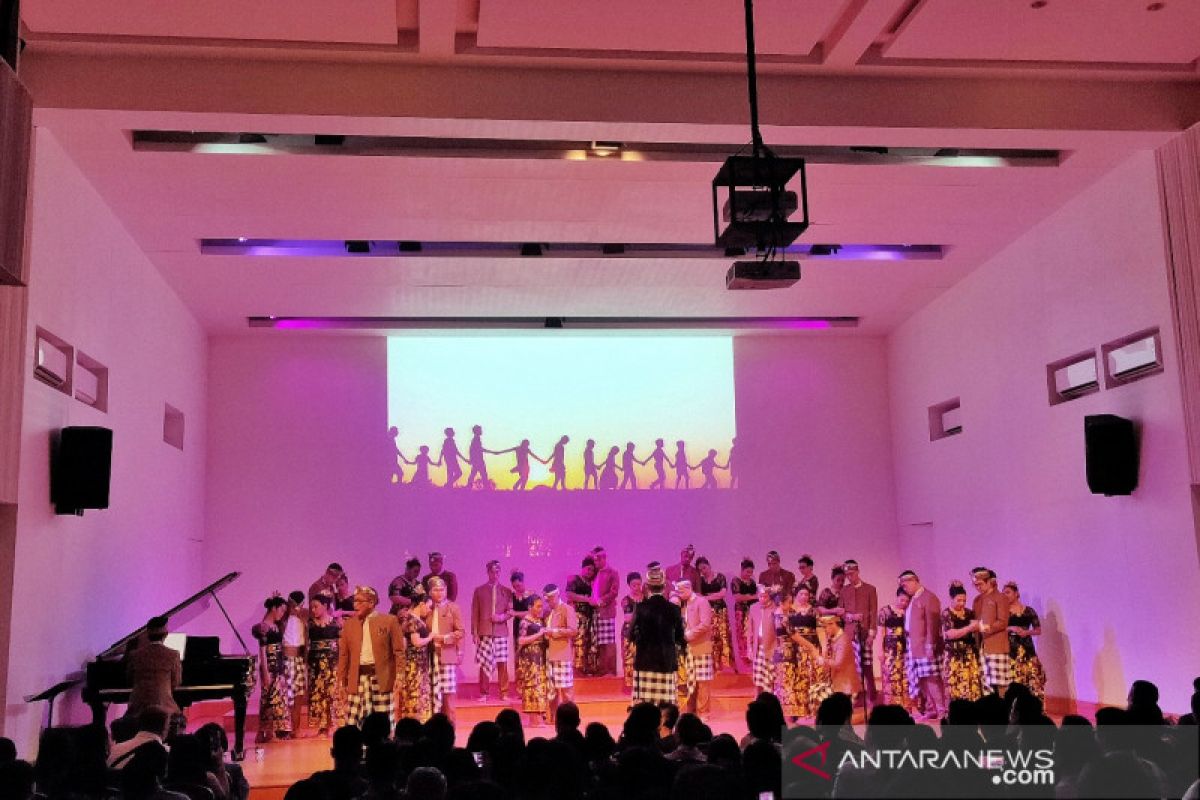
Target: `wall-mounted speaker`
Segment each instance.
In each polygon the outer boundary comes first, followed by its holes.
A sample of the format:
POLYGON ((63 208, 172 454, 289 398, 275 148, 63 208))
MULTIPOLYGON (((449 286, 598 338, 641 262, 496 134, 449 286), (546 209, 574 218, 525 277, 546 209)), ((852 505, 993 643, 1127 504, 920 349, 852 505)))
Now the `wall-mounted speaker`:
POLYGON ((1093 415, 1085 417, 1084 422, 1087 484, 1092 493, 1108 496, 1132 494, 1137 486, 1139 469, 1139 451, 1136 431, 1133 421, 1114 415, 1093 415))
POLYGON ((85 509, 108 509, 111 471, 112 430, 100 427, 65 427, 59 432, 52 448, 51 473, 51 499, 57 514, 82 514, 85 509))

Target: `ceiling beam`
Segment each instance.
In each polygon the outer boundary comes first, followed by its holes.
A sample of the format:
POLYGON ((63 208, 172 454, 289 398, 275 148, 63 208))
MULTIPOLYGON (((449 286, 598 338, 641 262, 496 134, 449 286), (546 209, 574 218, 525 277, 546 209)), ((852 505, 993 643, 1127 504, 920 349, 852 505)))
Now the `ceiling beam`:
MULTIPOLYGON (((391 59, 356 61, 246 56, 238 60, 161 48, 115 51, 101 46, 80 45, 70 48, 28 49, 22 64, 22 78, 40 108, 53 108, 308 115, 360 117, 714 124, 746 125, 745 78, 739 73, 664 72, 508 66, 482 60, 448 66, 391 59)), ((810 75, 761 74, 759 84, 764 124, 779 126, 1101 131, 1181 131, 1200 121, 1200 84, 1193 82, 1144 82, 1111 80, 810 75)))

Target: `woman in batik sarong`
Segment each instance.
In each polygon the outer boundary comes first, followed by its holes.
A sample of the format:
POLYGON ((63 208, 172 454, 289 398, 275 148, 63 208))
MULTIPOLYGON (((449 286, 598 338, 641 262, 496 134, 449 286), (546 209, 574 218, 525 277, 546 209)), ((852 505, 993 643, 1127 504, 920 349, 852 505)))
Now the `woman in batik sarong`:
POLYGON ((593 585, 596 575, 595 560, 589 555, 583 559, 580 574, 572 577, 567 583, 565 591, 567 601, 571 603, 577 616, 578 631, 574 644, 574 667, 576 674, 590 676, 599 674, 599 652, 596 640, 595 621, 598 602, 593 595, 593 585))
POLYGON ((945 659, 943 665, 943 676, 948 700, 962 699, 977 700, 983 696, 983 674, 976 634, 979 630, 979 623, 974 617, 972 610, 966 607, 966 592, 961 582, 953 581, 949 590, 951 604, 942 613, 943 636, 945 641, 945 659))
POLYGON ((633 685, 634 663, 636 648, 631 635, 632 620, 638 603, 642 602, 646 595, 641 574, 637 572, 630 572, 627 576, 627 585, 630 592, 621 600, 621 607, 623 618, 621 637, 623 649, 624 685, 626 689, 632 689, 633 685))
POLYGON ((264 602, 265 613, 261 622, 254 626, 251 633, 259 643, 259 659, 260 705, 257 742, 271 742, 280 733, 284 739, 291 731, 291 720, 283 693, 283 665, 282 624, 287 612, 287 601, 277 593, 264 602))
POLYGON ((396 718, 412 718, 424 723, 433 715, 433 678, 431 668, 431 648, 432 636, 428 626, 430 602, 427 598, 414 603, 407 610, 400 612, 399 623, 405 642, 405 654, 403 664, 399 671, 395 690, 396 718))
POLYGON ((333 616, 333 598, 326 594, 317 594, 309 601, 308 638, 309 703, 308 708, 309 727, 318 727, 318 734, 322 736, 328 735, 339 726, 340 711, 337 696, 336 666, 338 659, 338 645, 341 627, 333 616))
POLYGON ((546 724, 549 707, 550 692, 546 654, 547 644, 545 633, 545 603, 541 597, 534 595, 531 599, 530 607, 519 627, 516 678, 523 711, 527 714, 529 726, 546 724))
POLYGON ((783 634, 789 646, 785 646, 785 655, 781 685, 782 702, 785 714, 795 719, 815 719, 817 704, 813 702, 817 666, 813 657, 821 649, 817 631, 818 611, 812 603, 809 589, 804 585, 797 591, 793 606, 785 618, 783 634))
POLYGON ((1040 618, 1035 610, 1021 602, 1018 585, 1011 581, 1005 584, 1003 591, 1010 603, 1010 613, 1008 623, 1008 631, 1013 671, 1013 681, 1024 685, 1044 703, 1046 675, 1042 664, 1037 654, 1033 638, 1041 634, 1040 618))
POLYGON ((700 585, 695 590, 709 602, 712 612, 712 650, 715 673, 723 671, 726 666, 735 667, 728 613, 727 598, 728 588, 726 578, 723 574, 715 572, 707 558, 702 556, 695 562, 701 577, 700 585))
POLYGON ((905 611, 911 598, 899 587, 893 602, 879 610, 877 622, 883 633, 882 648, 882 663, 883 667, 881 679, 882 699, 883 704, 898 705, 911 711, 912 707, 905 661, 907 650, 907 639, 905 631, 905 611))
POLYGON ((744 558, 740 566, 740 574, 731 581, 730 590, 734 603, 734 627, 738 640, 741 664, 746 668, 750 668, 754 657, 749 620, 749 610, 757 601, 757 584, 754 576, 755 566, 752 560, 744 558))

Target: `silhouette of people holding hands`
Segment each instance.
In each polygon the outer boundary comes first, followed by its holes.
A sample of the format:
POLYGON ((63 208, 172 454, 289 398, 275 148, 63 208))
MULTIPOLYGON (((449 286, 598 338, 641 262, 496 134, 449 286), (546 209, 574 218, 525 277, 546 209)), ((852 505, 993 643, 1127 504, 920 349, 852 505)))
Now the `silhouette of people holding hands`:
POLYGON ((388 434, 392 441, 391 448, 393 452, 392 461, 390 468, 390 479, 392 483, 401 484, 404 482, 404 473, 399 464, 400 460, 405 460, 399 449, 397 440, 399 431, 397 427, 393 426, 388 428, 388 434))
POLYGON ((526 487, 530 472, 530 456, 544 464, 548 462, 531 451, 529 439, 523 439, 518 446, 495 452, 496 455, 512 452, 516 455, 516 465, 510 471, 518 475, 518 479, 512 488, 515 491, 523 491, 526 487))
POLYGON ((583 456, 584 458, 584 489, 588 489, 589 479, 592 483, 591 489, 599 489, 598 473, 597 466, 595 462, 595 441, 588 438, 583 456))
POLYGON ((660 438, 655 440, 656 447, 654 451, 648 456, 646 460, 641 462, 644 465, 653 459, 656 475, 656 479, 650 484, 649 488, 665 489, 666 474, 664 463, 669 464, 673 469, 674 465, 666 455, 664 448, 664 440, 660 438))
POLYGON ((693 468, 688 463, 684 441, 678 439, 675 458, 673 466, 675 470, 676 476, 674 488, 678 489, 682 481, 685 488, 690 488, 690 478, 689 469, 693 468))
POLYGON ((613 445, 610 449, 602 467, 598 485, 599 489, 616 489, 618 484, 616 473, 619 469, 616 463, 617 456, 620 451, 619 447, 613 445))
POLYGON ((474 487, 477 479, 483 488, 487 489, 494 488, 494 484, 490 481, 487 471, 485 454, 498 454, 497 451, 486 450, 482 443, 482 429, 481 425, 475 425, 472 430, 474 434, 469 447, 469 457, 468 462, 471 467, 467 482, 467 487, 474 487))
POLYGON ((710 489, 718 488, 718 486, 713 469, 727 469, 729 465, 721 465, 716 463, 717 450, 710 449, 707 456, 697 465, 691 469, 700 469, 705 478, 701 488, 710 489))
POLYGON ((441 457, 435 462, 429 457, 429 448, 426 444, 419 447, 419 453, 414 460, 410 460, 398 453, 400 459, 406 463, 417 467, 410 481, 410 485, 427 486, 431 484, 431 478, 429 472, 430 466, 441 466, 441 457))
POLYGON ((446 428, 444 432, 446 437, 442 445, 439 462, 444 461, 446 465, 446 476, 445 487, 450 488, 454 487, 463 473, 459 463, 460 459, 464 463, 470 463, 460 452, 454 439, 455 432, 453 428, 446 428))
POLYGON ((622 489, 638 489, 634 463, 639 463, 644 464, 645 462, 638 460, 635 455, 635 444, 629 441, 622 456, 622 471, 623 475, 620 487, 622 489))
POLYGON ((555 446, 549 460, 549 470, 554 477, 552 488, 556 490, 566 490, 565 479, 566 468, 565 457, 565 447, 569 440, 569 436, 563 435, 555 446))

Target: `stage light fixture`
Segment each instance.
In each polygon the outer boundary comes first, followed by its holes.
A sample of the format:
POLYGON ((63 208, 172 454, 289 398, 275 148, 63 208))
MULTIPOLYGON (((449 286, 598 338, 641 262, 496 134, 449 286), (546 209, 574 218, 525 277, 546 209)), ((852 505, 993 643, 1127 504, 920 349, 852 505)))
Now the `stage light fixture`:
POLYGON ((521 245, 520 252, 520 256, 531 257, 538 257, 544 254, 544 245, 537 243, 525 243, 521 245))
POLYGON ((602 244, 601 250, 604 255, 619 255, 624 253, 626 248, 625 244, 612 243, 602 244))
POLYGON ((365 240, 345 240, 345 248, 348 253, 355 254, 365 254, 370 252, 370 242, 365 240))
POLYGON ((622 142, 593 140, 590 145, 589 150, 589 155, 597 157, 609 157, 619 154, 623 146, 622 142))
POLYGON ((421 242, 417 241, 406 241, 402 240, 397 242, 400 253, 414 253, 421 252, 423 248, 421 242))

